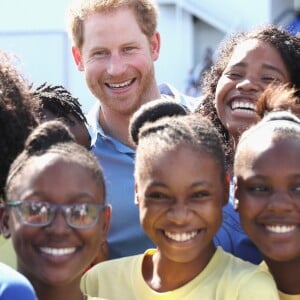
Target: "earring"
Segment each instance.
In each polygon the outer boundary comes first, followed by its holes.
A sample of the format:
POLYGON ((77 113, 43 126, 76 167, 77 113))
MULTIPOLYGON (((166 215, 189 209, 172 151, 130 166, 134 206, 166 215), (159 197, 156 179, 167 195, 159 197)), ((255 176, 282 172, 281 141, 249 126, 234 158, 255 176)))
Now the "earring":
POLYGON ((237 212, 239 205, 239 201, 236 197, 234 200, 234 210, 236 210, 237 212))

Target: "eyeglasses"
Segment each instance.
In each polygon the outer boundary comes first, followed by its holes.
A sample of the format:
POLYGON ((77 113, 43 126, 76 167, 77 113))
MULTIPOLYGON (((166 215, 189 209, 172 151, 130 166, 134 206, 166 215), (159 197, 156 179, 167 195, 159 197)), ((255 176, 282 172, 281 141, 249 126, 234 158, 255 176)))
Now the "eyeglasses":
POLYGON ((87 229, 95 226, 99 218, 99 213, 105 208, 109 206, 105 204, 83 203, 63 205, 48 203, 50 202, 32 201, 10 201, 6 203, 6 207, 7 206, 16 208, 19 215, 23 224, 36 227, 41 227, 50 225, 53 221, 56 215, 57 211, 63 210, 64 215, 65 219, 68 225, 73 228, 80 229, 87 229))

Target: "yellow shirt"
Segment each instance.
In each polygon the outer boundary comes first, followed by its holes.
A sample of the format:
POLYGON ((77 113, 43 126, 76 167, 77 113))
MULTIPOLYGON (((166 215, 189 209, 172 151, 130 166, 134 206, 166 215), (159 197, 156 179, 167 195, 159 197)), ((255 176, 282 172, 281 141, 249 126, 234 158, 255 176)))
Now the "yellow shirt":
POLYGON ((106 261, 95 266, 84 275, 81 282, 81 288, 84 293, 93 296, 103 297, 112 300, 182 300, 193 300, 197 299, 214 300, 246 300, 261 299, 266 300, 279 298, 275 283, 269 273, 261 268, 250 263, 244 261, 228 253, 224 252, 221 248, 217 248, 216 252, 204 270, 192 280, 179 288, 171 291, 160 293, 151 289, 145 281, 142 274, 142 266, 144 255, 153 255, 156 250, 150 249, 144 254, 106 261))

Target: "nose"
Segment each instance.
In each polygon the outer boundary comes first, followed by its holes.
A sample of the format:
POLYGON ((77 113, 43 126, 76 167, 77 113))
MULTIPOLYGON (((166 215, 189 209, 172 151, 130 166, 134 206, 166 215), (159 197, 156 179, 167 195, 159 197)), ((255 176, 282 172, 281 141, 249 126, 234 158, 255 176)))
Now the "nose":
POLYGON ((54 233, 57 235, 62 234, 62 235, 70 231, 71 229, 67 222, 63 211, 61 210, 57 210, 51 222, 46 228, 49 232, 54 233))
POLYGON ((248 92, 256 92, 260 90, 261 89, 259 83, 258 85, 257 81, 252 78, 248 77, 247 78, 243 78, 243 80, 239 81, 236 86, 237 89, 240 90, 248 92))
POLYGON ((280 213, 284 213, 289 212, 293 210, 293 201, 292 197, 287 193, 289 192, 285 192, 281 191, 283 192, 277 192, 273 194, 269 201, 268 205, 268 209, 273 212, 280 213))
POLYGON ((118 54, 112 54, 108 63, 107 69, 107 73, 112 76, 115 76, 120 75, 124 73, 126 69, 126 64, 123 58, 118 54))
POLYGON ((190 209, 188 208, 186 204, 182 203, 174 203, 169 209, 167 213, 167 216, 169 220, 179 225, 188 223, 189 221, 189 217, 191 213, 190 209))

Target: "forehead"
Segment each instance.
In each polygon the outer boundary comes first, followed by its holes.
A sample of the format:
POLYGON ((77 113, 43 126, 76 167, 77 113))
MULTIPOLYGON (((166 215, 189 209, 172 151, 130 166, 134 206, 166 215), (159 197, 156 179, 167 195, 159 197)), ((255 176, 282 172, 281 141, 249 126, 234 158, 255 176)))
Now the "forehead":
POLYGON ((151 154, 149 151, 146 155, 142 154, 138 156, 136 173, 144 178, 155 176, 161 176, 171 178, 171 177, 180 178, 179 174, 188 173, 189 175, 198 177, 213 176, 220 178, 222 171, 220 164, 213 154, 208 153, 206 150, 198 146, 197 148, 190 145, 184 144, 173 146, 167 146, 163 149, 152 148, 151 154), (201 170, 205 169, 211 171, 209 175, 201 170))
POLYGON ((246 174, 247 172, 256 171, 264 172, 262 171, 273 169, 274 174, 279 172, 277 171, 286 168, 297 168, 300 172, 300 161, 298 158, 300 150, 300 136, 285 136, 281 134, 279 135, 275 133, 265 131, 264 134, 253 134, 238 147, 235 164, 235 170, 236 175, 246 174))
POLYGON ((132 10, 128 8, 120 8, 112 11, 102 12, 96 12, 92 14, 87 17, 84 23, 84 31, 85 41, 93 42, 89 39, 98 39, 95 41, 102 42, 108 44, 113 43, 117 41, 120 43, 127 41, 128 38, 137 38, 136 35, 144 35, 142 32, 140 27, 132 10), (113 32, 123 33, 116 35, 111 33, 113 32))
POLYGON ((229 63, 232 64, 252 58, 256 58, 256 59, 269 61, 273 63, 279 63, 285 65, 277 49, 270 44, 266 42, 255 39, 250 39, 242 42, 235 46, 232 53, 229 63))

